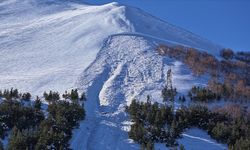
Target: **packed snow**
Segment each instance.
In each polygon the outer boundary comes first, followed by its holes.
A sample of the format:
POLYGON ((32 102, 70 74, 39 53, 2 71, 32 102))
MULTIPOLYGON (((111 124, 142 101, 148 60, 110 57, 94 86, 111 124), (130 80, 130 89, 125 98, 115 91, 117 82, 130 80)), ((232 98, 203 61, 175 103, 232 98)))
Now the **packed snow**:
MULTIPOLYGON (((103 149, 107 150, 120 149, 139 149, 139 145, 133 142, 128 136, 127 132, 131 124, 125 111, 125 106, 129 105, 134 98, 142 101, 146 100, 146 96, 150 95, 155 102, 161 102, 160 92, 166 82, 166 72, 171 67, 173 71, 173 82, 178 91, 185 94, 192 84, 206 84, 207 80, 203 77, 197 77, 193 75, 186 65, 178 61, 158 55, 155 49, 157 45, 163 43, 173 45, 183 45, 197 48, 216 55, 221 47, 209 41, 189 32, 154 17, 136 8, 121 5, 116 2, 98 6, 62 0, 45 0, 41 2, 37 0, 2 0, 0 6, 0 89, 13 87, 36 94, 41 94, 46 90, 55 90, 61 92, 71 88, 77 88, 82 91, 86 92, 88 100, 85 104, 86 113, 86 119, 81 122, 79 129, 75 129, 70 143, 72 149, 94 150, 103 149)), ((184 144, 186 138, 189 142, 192 135, 183 138, 184 144)), ((204 138, 203 134, 195 136, 198 138, 204 138)))

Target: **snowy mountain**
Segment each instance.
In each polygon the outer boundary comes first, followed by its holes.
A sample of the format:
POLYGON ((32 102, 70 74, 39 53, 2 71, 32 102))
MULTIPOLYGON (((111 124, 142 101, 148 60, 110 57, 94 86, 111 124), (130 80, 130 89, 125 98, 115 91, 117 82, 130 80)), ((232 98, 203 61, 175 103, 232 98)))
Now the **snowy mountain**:
MULTIPOLYGON (((157 45, 162 43, 170 45, 182 45, 199 49, 218 56, 221 47, 199 36, 161 20, 144 12, 139 9, 128 6, 121 5, 115 2, 98 6, 90 5, 75 1, 51 0, 45 0, 41 2, 37 0, 2 0, 0 4, 0 89, 14 87, 24 91, 29 91, 36 94, 41 94, 46 90, 56 90, 62 92, 68 89, 77 87, 81 90, 86 92, 88 99, 85 106, 87 114, 86 120, 81 123, 80 128, 75 130, 71 143, 72 149, 139 149, 138 145, 129 140, 126 131, 128 131, 130 123, 124 110, 126 105, 130 104, 131 100, 135 98, 145 100, 146 95, 151 95, 154 101, 160 101, 160 92, 164 85, 166 80, 166 71, 171 65, 173 70, 174 85, 180 92, 185 93, 194 84, 206 84, 207 81, 205 77, 194 77, 186 65, 178 61, 158 55, 155 49, 157 45)), ((204 144, 210 148, 219 149, 224 148, 208 139, 204 144)))

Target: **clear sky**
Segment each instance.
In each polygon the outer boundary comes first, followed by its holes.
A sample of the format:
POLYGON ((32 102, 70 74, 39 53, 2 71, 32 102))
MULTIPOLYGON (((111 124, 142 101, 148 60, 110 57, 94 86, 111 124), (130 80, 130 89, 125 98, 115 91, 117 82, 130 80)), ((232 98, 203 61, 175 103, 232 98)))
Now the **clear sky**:
MULTIPOLYGON (((235 50, 239 50, 250 51, 250 0, 115 0, 119 3, 137 7, 142 9, 147 12, 170 23, 181 27, 210 40, 221 45, 235 50)), ((112 2, 112 0, 82 0, 92 4, 102 4, 112 2)))

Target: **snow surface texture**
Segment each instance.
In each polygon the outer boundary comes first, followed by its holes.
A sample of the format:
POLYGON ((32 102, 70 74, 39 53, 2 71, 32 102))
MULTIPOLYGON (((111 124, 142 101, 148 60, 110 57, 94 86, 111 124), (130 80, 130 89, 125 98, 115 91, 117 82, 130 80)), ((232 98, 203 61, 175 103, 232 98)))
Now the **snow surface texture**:
MULTIPOLYGON (((87 124, 83 122, 80 127, 80 129, 76 129, 74 134, 76 135, 71 141, 71 145, 73 149, 101 149, 105 146, 105 149, 139 149, 136 145, 129 140, 126 133, 129 129, 130 122, 127 121, 128 117, 124 111, 126 106, 129 105, 134 98, 140 100, 146 100, 146 95, 150 95, 153 101, 161 102, 162 100, 160 92, 166 82, 167 70, 171 66, 174 72, 173 79, 174 86, 182 93, 186 93, 190 86, 196 84, 202 84, 206 83, 202 79, 192 76, 191 72, 183 63, 164 57, 162 57, 156 53, 155 48, 160 41, 146 37, 131 35, 116 35, 114 36, 110 36, 97 56, 94 62, 83 72, 78 80, 79 89, 87 92, 88 100, 86 104, 87 114, 87 124), (82 140, 79 136, 85 134, 90 135, 86 143, 81 143, 82 140)), ((214 144, 217 149, 223 149, 223 146, 215 144, 209 140, 201 140, 201 143, 210 145, 214 144)), ((185 138, 182 142, 185 144, 191 139, 185 138)), ((190 148, 195 149, 197 145, 194 145, 190 148)), ((203 139, 203 135, 196 138, 203 139)))
MULTIPOLYGON (((202 130, 196 128, 192 128, 183 133, 182 136, 184 138, 179 139, 178 142, 183 145, 185 145, 185 149, 190 150, 222 150, 222 149, 226 150, 227 148, 225 145, 219 144, 208 135, 202 130)), ((156 144, 155 145, 155 149, 158 150, 166 150, 166 148, 165 144, 158 143, 156 144)))
MULTIPOLYGON (((8 12, 0 13, 0 15, 3 19, 0 24, 0 82, 1 88, 15 87, 19 89, 35 92, 36 94, 40 94, 45 90, 51 89, 56 90, 63 91, 69 88, 75 87, 75 82, 80 73, 95 59, 97 53, 101 47, 105 38, 112 34, 132 31, 130 24, 122 14, 125 12, 124 7, 114 7, 113 4, 108 4, 104 6, 86 6, 74 5, 61 11, 61 6, 57 6, 58 12, 47 15, 42 13, 35 18, 27 20, 22 18, 26 18, 26 13, 20 13, 20 16, 13 16, 12 12, 7 16, 19 18, 13 22, 5 22, 4 15, 8 12), (124 24, 120 25, 122 21, 124 24), (23 21, 18 21, 20 19, 23 21)), ((53 5, 49 5, 44 9, 48 9, 57 7, 53 5)), ((5 8, 5 4, 1 7, 5 8)))
MULTIPOLYGON (((24 91, 29 91, 35 94, 41 94, 46 90, 56 90, 60 92, 72 88, 78 88, 86 92, 88 100, 85 105, 87 113, 86 119, 81 124, 79 128, 75 130, 71 142, 71 147, 76 150, 81 149, 85 150, 112 149, 139 149, 139 145, 128 139, 127 132, 131 123, 128 121, 128 117, 124 111, 124 107, 130 104, 132 99, 146 100, 146 95, 152 95, 152 101, 161 101, 160 92, 166 81, 166 72, 171 65, 173 71, 174 85, 181 93, 185 94, 192 84, 206 84, 206 78, 198 78, 193 76, 188 68, 182 63, 169 58, 160 56, 156 53, 155 48, 158 44, 163 43, 171 45, 184 45, 201 49, 210 53, 216 55, 221 47, 187 31, 160 20, 138 9, 113 3, 99 6, 88 5, 71 1, 59 0, 46 0, 42 1, 34 0, 2 0, 0 6, 0 89, 14 87, 24 91)), ((199 149, 194 146, 192 149, 199 149)), ((217 149, 222 149, 219 145, 217 149)))

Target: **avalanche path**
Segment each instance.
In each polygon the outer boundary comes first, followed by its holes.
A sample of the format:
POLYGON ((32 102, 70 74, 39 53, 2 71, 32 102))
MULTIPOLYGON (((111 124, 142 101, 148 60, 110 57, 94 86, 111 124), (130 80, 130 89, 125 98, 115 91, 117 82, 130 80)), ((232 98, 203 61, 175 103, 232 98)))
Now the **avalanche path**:
POLYGON ((182 93, 186 93, 191 87, 189 86, 196 84, 206 84, 207 79, 203 77, 194 77, 188 67, 178 61, 165 57, 160 56, 155 50, 156 46, 160 43, 171 44, 177 44, 172 42, 160 39, 154 39, 153 37, 140 34, 118 34, 110 36, 104 43, 96 58, 86 70, 82 73, 77 82, 79 90, 86 91, 88 100, 85 106, 87 113, 86 120, 81 123, 79 129, 74 130, 74 135, 71 141, 71 148, 76 149, 99 150, 103 149, 107 150, 122 149, 139 149, 138 145, 129 140, 127 132, 131 124, 125 111, 125 106, 129 105, 134 98, 145 102, 147 94, 151 96, 153 101, 161 103, 162 98, 160 96, 161 90, 165 84, 167 70, 172 65, 174 76, 173 74, 174 86, 182 93))

